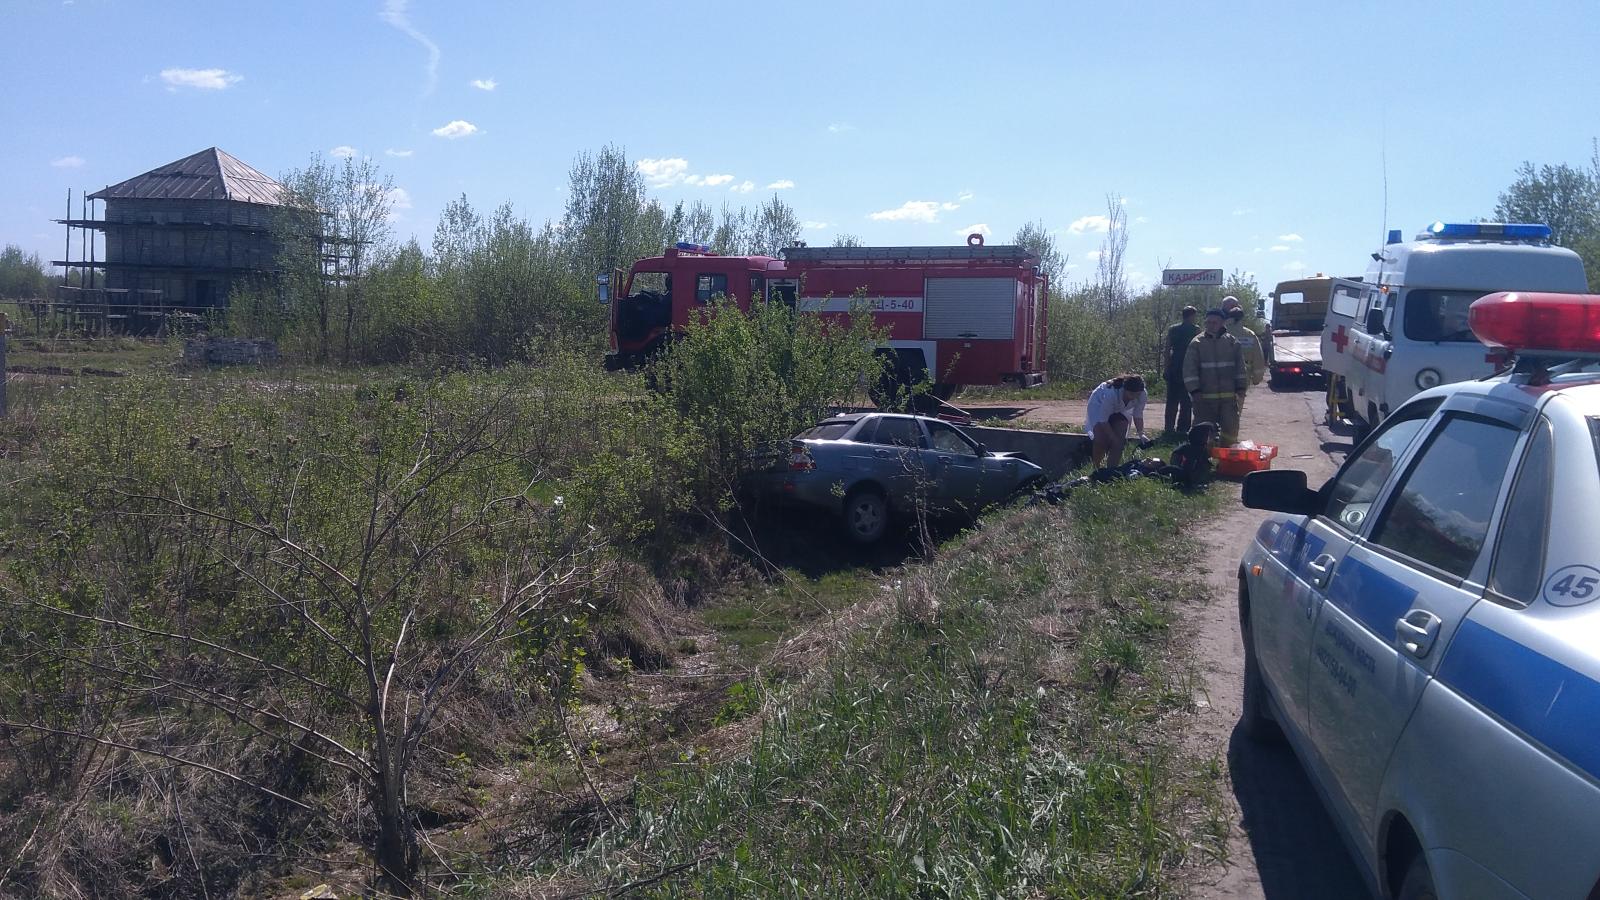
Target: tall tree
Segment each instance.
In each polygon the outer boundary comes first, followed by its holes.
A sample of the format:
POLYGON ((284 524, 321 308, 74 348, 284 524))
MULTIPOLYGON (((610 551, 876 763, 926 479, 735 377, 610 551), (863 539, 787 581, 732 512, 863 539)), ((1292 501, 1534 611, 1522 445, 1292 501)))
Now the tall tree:
POLYGON ((858 235, 849 233, 841 233, 836 235, 831 246, 846 248, 853 248, 865 246, 862 240, 858 235))
POLYGON ((1054 237, 1048 231, 1042 221, 1026 222, 1017 232, 1013 242, 1039 259, 1041 269, 1048 278, 1051 286, 1056 287, 1059 283, 1059 279, 1064 273, 1067 256, 1059 248, 1054 237))
POLYGON ((753 255, 777 256, 783 248, 792 246, 800 239, 801 223, 794 210, 775 193, 771 199, 759 207, 752 217, 750 238, 746 250, 753 255))
POLYGON ((337 165, 316 154, 305 169, 292 170, 283 179, 285 200, 273 227, 279 248, 279 267, 283 275, 285 327, 297 332, 308 329, 318 362, 330 359, 335 339, 342 337, 341 359, 350 363, 356 332, 367 314, 367 281, 369 265, 385 252, 391 236, 389 219, 393 206, 393 182, 369 159, 347 158, 337 165))
POLYGON ((46 292, 49 278, 38 255, 26 253, 20 246, 7 244, 0 253, 0 297, 13 300, 43 298, 46 292))
POLYGON ((638 257, 659 253, 665 237, 666 215, 648 195, 644 177, 627 159, 625 151, 613 145, 607 145, 596 154, 582 153, 574 161, 569 172, 569 192, 561 229, 567 256, 577 277, 592 281, 593 276, 629 266, 638 257))
POLYGON ((1117 307, 1128 301, 1129 293, 1125 270, 1125 253, 1128 240, 1127 221, 1124 199, 1115 193, 1107 195, 1107 231, 1102 243, 1097 263, 1097 273, 1094 287, 1108 318, 1117 307))
POLYGON ((1500 195, 1495 210, 1495 218, 1507 222, 1536 222, 1551 226, 1553 243, 1567 245, 1600 233, 1600 171, 1587 171, 1564 164, 1535 168, 1531 162, 1525 162, 1517 169, 1517 179, 1500 195))

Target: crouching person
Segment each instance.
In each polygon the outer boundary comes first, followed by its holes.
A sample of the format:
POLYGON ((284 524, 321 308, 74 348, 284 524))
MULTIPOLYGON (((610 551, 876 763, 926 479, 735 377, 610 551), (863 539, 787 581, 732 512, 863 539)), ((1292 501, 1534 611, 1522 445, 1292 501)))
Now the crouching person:
POLYGON ((1201 422, 1194 425, 1187 434, 1187 442, 1174 450, 1161 474, 1171 480, 1174 485, 1185 491, 1193 491, 1203 488, 1209 483, 1212 472, 1211 451, 1214 446, 1218 429, 1216 424, 1209 422, 1201 422))
POLYGON ((1148 397, 1143 377, 1135 374, 1125 374, 1101 383, 1090 394, 1084 429, 1092 441, 1091 458, 1094 469, 1119 466, 1128 441, 1127 431, 1130 420, 1134 426, 1138 441, 1145 442, 1144 412, 1148 397))

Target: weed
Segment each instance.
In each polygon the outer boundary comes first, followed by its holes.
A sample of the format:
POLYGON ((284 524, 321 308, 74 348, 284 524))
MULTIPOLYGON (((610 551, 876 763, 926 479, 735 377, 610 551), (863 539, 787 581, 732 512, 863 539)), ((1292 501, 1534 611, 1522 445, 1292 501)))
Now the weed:
MULTIPOLYGON (((901 580, 900 592, 922 592, 938 602, 897 602, 900 611, 839 651, 802 689, 770 705, 747 754, 712 765, 699 756, 640 783, 632 819, 602 835, 558 871, 610 885, 646 881, 652 896, 1168 896, 1174 891, 1167 874, 1198 841, 1216 841, 1191 812, 1216 785, 1196 784, 1180 770, 1173 745, 1157 726, 1189 697, 1186 672, 1169 658, 1166 608, 1181 595, 1182 575, 1169 568, 1178 525, 1204 506, 1158 485, 1131 483, 1075 494, 1066 516, 1040 508, 1008 512, 901 580), (1028 626, 1041 616, 1076 624, 1087 638, 1067 646, 1028 626), (1059 678, 1062 671, 1093 673, 1091 680, 1059 678), (1140 574, 1158 570, 1168 574, 1165 582, 1140 574)), ((730 689, 723 711, 744 713, 750 694, 730 689)))

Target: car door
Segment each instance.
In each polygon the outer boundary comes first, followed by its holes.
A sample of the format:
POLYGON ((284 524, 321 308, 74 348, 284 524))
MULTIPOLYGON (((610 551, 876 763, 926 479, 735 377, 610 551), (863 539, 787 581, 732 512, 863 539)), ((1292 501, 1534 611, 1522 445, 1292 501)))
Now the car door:
POLYGON ((1376 799, 1388 759, 1451 637, 1483 592, 1480 562, 1491 523, 1527 423, 1526 409, 1474 396, 1453 399, 1433 421, 1399 476, 1382 495, 1382 513, 1371 518, 1366 538, 1357 540, 1328 576, 1323 607, 1312 640, 1309 699, 1312 744, 1332 780, 1333 793, 1368 848, 1376 842, 1376 799))
POLYGON ((913 509, 920 501, 925 492, 923 451, 925 440, 922 430, 914 417, 901 415, 881 415, 863 428, 857 440, 864 442, 863 466, 888 492, 890 505, 902 511, 913 509))
POLYGON ((1327 503, 1321 514, 1306 519, 1279 521, 1265 538, 1274 564, 1273 578, 1258 582, 1251 599, 1252 638, 1266 680, 1272 686, 1281 711, 1299 735, 1308 733, 1307 694, 1312 664, 1312 634, 1327 582, 1366 524, 1368 513, 1438 404, 1436 400, 1404 407, 1355 452, 1322 491, 1327 503))
POLYGON ((926 469, 930 477, 935 504, 940 510, 973 514, 984 504, 984 473, 981 450, 953 427, 939 420, 922 420, 929 433, 929 448, 923 452, 926 469))

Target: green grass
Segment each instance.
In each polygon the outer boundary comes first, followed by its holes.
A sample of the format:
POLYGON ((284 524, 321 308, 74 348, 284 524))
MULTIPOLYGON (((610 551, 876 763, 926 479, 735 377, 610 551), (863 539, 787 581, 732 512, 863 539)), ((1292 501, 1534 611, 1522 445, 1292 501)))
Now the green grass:
MULTIPOLYGON (((1174 606, 1193 590, 1175 570, 1174 549, 1183 545, 1179 528, 1209 505, 1153 483, 1131 483, 1075 492, 1065 507, 1038 507, 995 514, 978 533, 947 546, 944 556, 900 580, 895 614, 842 649, 808 680, 770 695, 751 749, 731 761, 710 764, 703 755, 640 781, 632 814, 557 872, 612 888, 649 879, 642 893, 662 897, 1014 897, 1162 897, 1176 895, 1172 871, 1197 852, 1218 852, 1217 766, 1186 767, 1173 741, 1171 717, 1194 696, 1190 673, 1169 647, 1174 606)), ((724 704, 730 719, 746 714, 754 693, 746 688, 724 704)))
POLYGON ((180 360, 181 345, 178 341, 167 343, 126 338, 89 339, 71 341, 12 337, 7 344, 6 367, 61 368, 75 374, 84 368, 128 374, 169 369, 180 360))
POLYGON ((750 597, 724 601, 703 611, 701 618, 746 659, 754 659, 779 640, 810 622, 862 599, 875 586, 869 574, 858 569, 846 569, 813 579, 793 571, 786 571, 768 588, 750 597))

